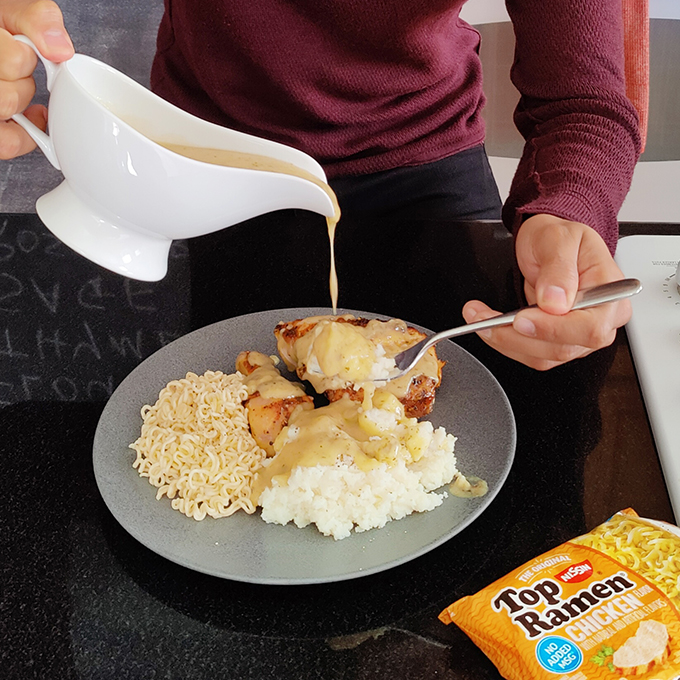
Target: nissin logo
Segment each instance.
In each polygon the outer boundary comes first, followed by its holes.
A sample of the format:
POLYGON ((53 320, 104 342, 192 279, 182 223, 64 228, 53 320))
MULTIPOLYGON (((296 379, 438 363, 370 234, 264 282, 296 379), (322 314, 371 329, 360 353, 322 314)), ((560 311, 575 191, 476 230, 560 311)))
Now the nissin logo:
POLYGON ((588 560, 583 560, 585 561, 570 566, 555 576, 556 578, 564 583, 577 583, 585 580, 591 577, 593 573, 593 568, 591 564, 588 560))

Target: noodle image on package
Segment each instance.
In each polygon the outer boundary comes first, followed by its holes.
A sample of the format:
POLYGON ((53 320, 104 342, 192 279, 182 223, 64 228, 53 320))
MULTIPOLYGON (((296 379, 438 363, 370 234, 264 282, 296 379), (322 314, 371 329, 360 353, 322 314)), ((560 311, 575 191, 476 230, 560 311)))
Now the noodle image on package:
POLYGON ((618 513, 592 531, 548 551, 473 595, 461 598, 440 613, 439 618, 445 624, 456 623, 492 661, 507 680, 680 680, 680 529, 669 524, 641 518, 631 509, 618 513))

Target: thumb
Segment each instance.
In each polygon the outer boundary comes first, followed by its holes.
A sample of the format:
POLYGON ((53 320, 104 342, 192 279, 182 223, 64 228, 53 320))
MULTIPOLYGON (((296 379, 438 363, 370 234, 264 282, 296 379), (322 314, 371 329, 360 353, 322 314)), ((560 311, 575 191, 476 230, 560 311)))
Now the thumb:
POLYGON ((74 50, 71 40, 65 28, 61 11, 57 4, 51 0, 38 0, 29 4, 9 5, 2 13, 2 22, 7 30, 14 35, 21 34, 25 35, 32 40, 38 50, 45 58, 58 63, 67 60, 73 56, 74 50))
POLYGON ((578 250, 572 253, 568 252, 556 253, 544 261, 538 263, 538 273, 535 284, 536 302, 543 311, 553 314, 566 314, 571 308, 578 290, 579 283, 578 260, 578 250))
POLYGON ((547 214, 539 214, 528 218, 519 229, 516 240, 516 253, 518 265, 525 278, 525 287, 531 288, 531 296, 543 311, 557 315, 566 314, 571 308, 579 286, 579 261, 584 232, 588 227, 579 223, 567 221, 547 214))

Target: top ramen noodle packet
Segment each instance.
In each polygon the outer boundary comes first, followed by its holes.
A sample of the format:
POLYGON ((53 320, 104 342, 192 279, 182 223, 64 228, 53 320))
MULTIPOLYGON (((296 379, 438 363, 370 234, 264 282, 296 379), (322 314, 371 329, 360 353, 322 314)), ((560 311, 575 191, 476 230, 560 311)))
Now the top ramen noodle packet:
POLYGON ((617 680, 680 680, 680 529, 669 524, 641 518, 631 509, 618 513, 592 531, 563 544, 525 564, 477 593, 454 602, 438 615, 441 621, 458 625, 493 662, 507 680, 617 680))

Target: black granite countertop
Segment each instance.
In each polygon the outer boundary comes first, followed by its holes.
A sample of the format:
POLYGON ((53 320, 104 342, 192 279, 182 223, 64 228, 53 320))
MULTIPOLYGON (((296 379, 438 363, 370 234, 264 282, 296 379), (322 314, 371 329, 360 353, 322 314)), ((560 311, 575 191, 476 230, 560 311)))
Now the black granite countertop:
MULTIPOLYGON (((159 678, 239 680, 249 678, 453 679, 480 680, 501 678, 493 666, 457 627, 440 624, 436 615, 454 599, 474 592, 536 555, 598 524, 621 508, 634 507, 642 516, 674 521, 624 331, 612 347, 547 373, 534 372, 491 351, 474 336, 459 342, 486 365, 506 391, 516 417, 518 438, 515 461, 508 480, 488 509, 465 530, 435 550, 390 571, 338 583, 287 587, 234 582, 196 573, 159 557, 135 541, 111 516, 96 487, 92 464, 92 438, 104 404, 120 381, 147 356, 189 330, 229 317, 266 309, 328 305, 328 243, 322 219, 304 212, 288 211, 265 216, 212 235, 173 245, 168 276, 158 284, 131 281, 96 267, 57 242, 34 215, 0 215, 0 477, 4 491, 0 507, 0 676, 6 680, 30 678, 145 679, 159 678)), ((385 216, 346 216, 337 231, 340 306, 399 317, 438 331, 462 322, 461 305, 473 295, 504 311, 520 304, 510 236, 494 223, 460 224, 385 216)), ((624 233, 652 231, 680 232, 677 226, 623 225, 624 233)))

